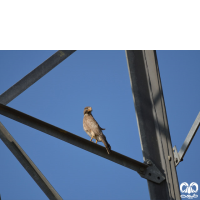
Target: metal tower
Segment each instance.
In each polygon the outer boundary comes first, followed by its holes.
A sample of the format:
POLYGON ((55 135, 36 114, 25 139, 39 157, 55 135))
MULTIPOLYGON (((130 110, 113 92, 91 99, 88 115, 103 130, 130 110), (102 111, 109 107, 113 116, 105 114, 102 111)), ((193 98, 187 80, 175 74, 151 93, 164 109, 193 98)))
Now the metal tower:
MULTIPOLYGON (((176 147, 172 148, 171 139, 168 124, 160 76, 156 53, 155 51, 126 51, 127 60, 135 107, 144 163, 138 161, 130 158, 117 152, 113 151, 108 155, 103 147, 87 140, 67 131, 54 126, 7 106, 6 105, 65 59, 76 51, 65 50, 57 52, 6 91, 0 95, 0 114, 62 140, 78 147, 105 158, 137 172, 142 177, 147 179, 149 190, 151 200, 176 200, 180 199, 179 185, 176 171, 176 167, 183 158, 200 124, 200 113, 197 117, 179 153, 177 151, 176 147)), ((54 199, 58 200, 62 199, 61 197, 15 140, 0 122, 0 138, 27 171, 49 199, 54 199)))

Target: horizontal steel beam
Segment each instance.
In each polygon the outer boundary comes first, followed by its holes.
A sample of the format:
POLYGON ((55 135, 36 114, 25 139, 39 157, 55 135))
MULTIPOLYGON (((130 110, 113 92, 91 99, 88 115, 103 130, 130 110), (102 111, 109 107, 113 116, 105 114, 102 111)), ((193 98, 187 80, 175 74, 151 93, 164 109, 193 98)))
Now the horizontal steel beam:
POLYGON ((0 104, 0 114, 26 125, 43 132, 57 138, 76 146, 83 149, 100 156, 117 163, 121 165, 136 171, 140 172, 141 168, 144 170, 149 166, 136 160, 130 158, 114 151, 111 151, 111 154, 107 154, 107 153, 106 149, 102 146, 89 141, 76 135, 52 125, 38 119, 26 114, 7 106, 0 104))
POLYGON ((41 78, 51 70, 68 57, 73 53, 76 52, 73 50, 65 50, 61 51, 58 51, 41 64, 36 68, 28 74, 15 84, 2 94, 0 96, 0 103, 4 104, 5 105, 7 104, 19 95, 29 87, 41 78))
POLYGON ((111 151, 111 154, 107 154, 106 150, 103 146, 96 144, 69 132, 47 123, 31 116, 26 114, 7 106, 0 104, 0 114, 26 125, 43 132, 64 141, 83 149, 114 162, 119 164, 123 166, 138 172, 140 176, 144 178, 152 181, 157 183, 161 183, 165 178, 163 175, 154 164, 149 165, 148 163, 146 164, 130 158, 114 151, 111 151))
POLYGON ((38 185, 46 195, 49 199, 54 200, 62 200, 62 198, 60 196, 53 187, 44 176, 33 162, 24 151, 20 146, 15 140, 12 136, 6 129, 0 121, 0 138, 8 148, 18 160, 38 185))

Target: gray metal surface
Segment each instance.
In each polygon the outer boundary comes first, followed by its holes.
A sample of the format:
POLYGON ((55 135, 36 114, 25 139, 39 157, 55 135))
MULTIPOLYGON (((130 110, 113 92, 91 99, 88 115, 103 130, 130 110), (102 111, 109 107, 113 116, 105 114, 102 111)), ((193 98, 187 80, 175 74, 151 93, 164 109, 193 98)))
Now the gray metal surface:
POLYGON ((1 114, 12 119, 31 127, 48 134, 52 136, 62 140, 76 146, 107 159, 117 163, 121 165, 136 171, 141 174, 141 167, 145 173, 147 166, 149 165, 140 162, 118 153, 114 151, 111 151, 111 154, 107 154, 106 148, 102 146, 89 141, 76 135, 64 130, 47 123, 33 117, 21 112, 9 107, 2 104, 0 104, 0 114, 1 114))
POLYGON ((111 154, 107 154, 105 147, 103 147, 90 141, 64 130, 42 121, 26 114, 9 107, 2 104, 0 104, 0 114, 1 114, 12 119, 29 126, 43 132, 62 140, 83 149, 112 161, 126 167, 138 172, 140 176, 156 183, 161 183, 165 178, 163 174, 155 165, 156 164, 142 163, 140 162, 118 153, 114 151, 111 151, 111 154), (151 175, 148 174, 150 173, 151 175))
POLYGON ((174 158, 175 166, 177 166, 180 162, 181 161, 178 153, 177 150, 176 146, 174 146, 173 149, 174 158))
POLYGON ((194 122, 184 142, 179 152, 180 161, 181 160, 182 160, 184 156, 192 141, 200 125, 200 111, 194 122))
MULTIPOLYGON (((74 50, 64 50, 62 51, 58 51, 53 55, 36 68, 24 77, 14 85, 2 94, 0 96, 0 103, 5 104, 7 104, 19 95, 38 80, 46 74, 65 59, 75 52, 74 50)), ((30 159, 16 142, 12 137, 6 130, 5 128, 2 128, 3 132, 1 131, 0 135, 2 140, 16 157, 32 177, 40 187, 43 191, 49 198, 50 199, 62 199, 59 195, 42 174, 30 159), (9 137, 12 142, 13 143, 9 142, 8 138, 9 137)), ((2 123, 0 127, 3 127, 2 123)))
POLYGON ((156 183, 160 183, 164 181, 165 179, 165 177, 161 172, 155 165, 151 160, 146 160, 144 163, 148 165, 150 167, 147 167, 145 173, 141 173, 140 175, 141 177, 154 182, 156 183))
POLYGON ((133 95, 140 138, 144 161, 151 160, 162 173, 164 173, 166 180, 161 183, 162 184, 157 184, 151 181, 148 181, 148 184, 150 195, 151 200, 179 200, 180 196, 179 185, 175 166, 174 161, 172 148, 170 135, 168 125, 163 94, 162 89, 157 59, 155 51, 126 51, 127 60, 131 84, 133 95))
POLYGON ((7 104, 33 84, 51 70, 69 56, 76 51, 72 50, 64 50, 62 51, 58 51, 41 64, 36 68, 28 74, 2 94, 0 96, 0 103, 4 104, 5 105, 7 104))
POLYGON ((174 151, 175 161, 176 167, 182 160, 183 162, 183 158, 187 151, 197 131, 200 125, 200 111, 196 118, 186 138, 179 152, 177 153, 179 154, 176 154, 177 148, 176 150, 176 145, 173 149, 174 151))
POLYGON ((2 124, 0 121, 0 137, 1 139, 8 148, 18 160, 21 164, 34 180, 46 195, 49 199, 54 200, 63 200, 53 187, 48 181, 45 177, 36 166, 33 162, 28 156, 14 139, 11 135, 2 124))

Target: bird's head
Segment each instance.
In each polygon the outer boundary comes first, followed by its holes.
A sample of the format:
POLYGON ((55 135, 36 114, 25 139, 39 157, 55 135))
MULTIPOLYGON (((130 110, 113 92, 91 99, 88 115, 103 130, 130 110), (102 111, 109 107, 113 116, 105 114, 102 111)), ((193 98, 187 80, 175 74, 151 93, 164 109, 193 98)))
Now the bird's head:
POLYGON ((90 114, 92 111, 92 107, 85 107, 84 110, 84 114, 90 114))

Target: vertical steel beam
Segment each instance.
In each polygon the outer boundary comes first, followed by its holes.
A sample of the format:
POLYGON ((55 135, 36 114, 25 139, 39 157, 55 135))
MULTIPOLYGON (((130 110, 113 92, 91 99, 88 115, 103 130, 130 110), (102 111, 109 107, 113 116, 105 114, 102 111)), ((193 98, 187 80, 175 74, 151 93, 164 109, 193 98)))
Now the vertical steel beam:
POLYGON ((41 64, 36 68, 28 74, 15 84, 2 94, 0 96, 0 103, 4 104, 5 105, 7 104, 19 95, 29 87, 41 78, 65 59, 73 53, 76 51, 72 50, 64 50, 62 51, 58 51, 41 64))
POLYGON ((49 199, 54 200, 62 200, 62 198, 60 196, 53 187, 48 181, 45 177, 36 166, 33 162, 28 156, 14 139, 11 135, 6 129, 0 121, 0 138, 8 148, 18 160, 30 175, 42 190, 46 195, 49 199))
POLYGON ((160 77, 159 70, 156 53, 155 51, 126 51, 126 54, 132 90, 136 113, 143 156, 144 161, 148 159, 152 160, 159 170, 164 173, 167 179, 160 184, 158 184, 148 181, 148 186, 151 200, 179 200, 180 196, 179 185, 175 166, 174 162, 173 153, 170 135, 167 118, 163 94, 160 77))

